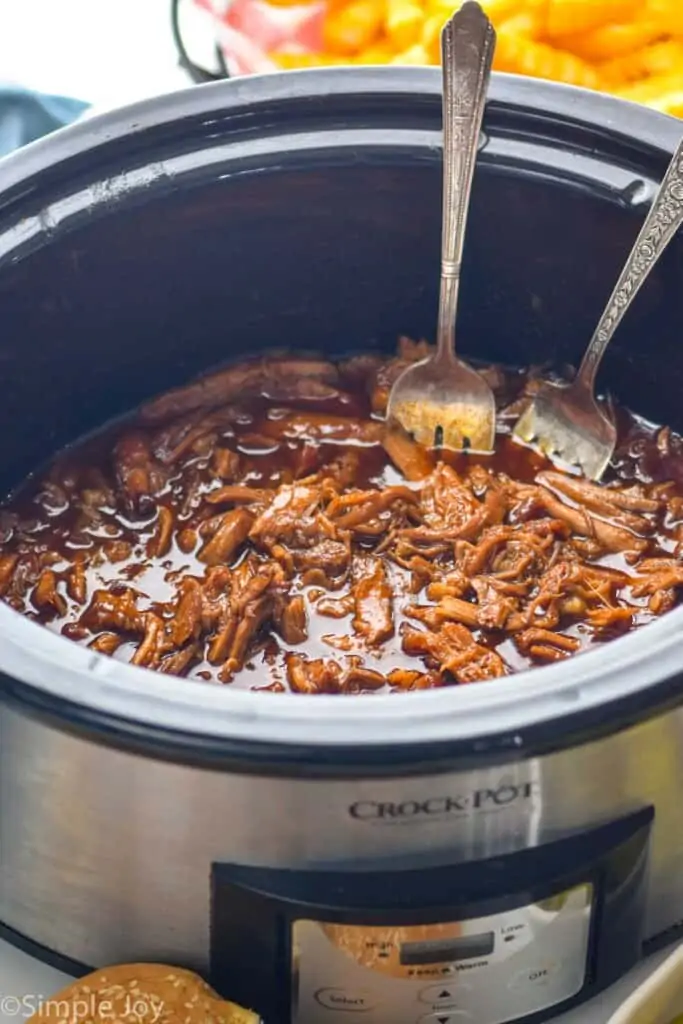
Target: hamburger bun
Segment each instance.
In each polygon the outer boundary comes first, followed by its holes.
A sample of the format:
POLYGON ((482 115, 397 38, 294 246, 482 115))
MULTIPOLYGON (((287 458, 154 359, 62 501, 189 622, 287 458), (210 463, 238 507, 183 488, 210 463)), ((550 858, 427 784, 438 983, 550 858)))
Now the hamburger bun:
POLYGON ((37 1012, 30 1019, 30 1024, 260 1024, 258 1015, 222 999, 197 975, 190 971, 162 964, 137 963, 119 965, 98 970, 75 981, 55 995, 43 1001, 37 1012))

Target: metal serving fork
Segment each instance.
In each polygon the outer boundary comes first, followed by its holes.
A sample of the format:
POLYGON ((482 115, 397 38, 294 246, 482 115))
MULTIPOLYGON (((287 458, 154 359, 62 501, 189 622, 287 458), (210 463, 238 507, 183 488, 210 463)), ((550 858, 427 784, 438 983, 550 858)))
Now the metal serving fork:
POLYGON ((596 400, 594 392, 596 376, 605 352, 619 324, 635 296, 683 221, 683 139, 677 148, 644 223, 586 351, 574 380, 569 385, 545 382, 517 421, 512 436, 522 443, 533 447, 552 459, 577 468, 588 478, 599 480, 613 455, 617 439, 616 427, 611 416, 596 400))
POLYGON ((393 386, 388 402, 387 423, 399 425, 424 446, 489 452, 493 447, 495 432, 495 403, 493 393, 482 376, 455 357, 455 325, 465 229, 473 176, 496 37, 493 26, 477 2, 467 0, 445 25, 441 38, 443 86, 443 195, 441 272, 436 353, 428 359, 406 369, 393 386))

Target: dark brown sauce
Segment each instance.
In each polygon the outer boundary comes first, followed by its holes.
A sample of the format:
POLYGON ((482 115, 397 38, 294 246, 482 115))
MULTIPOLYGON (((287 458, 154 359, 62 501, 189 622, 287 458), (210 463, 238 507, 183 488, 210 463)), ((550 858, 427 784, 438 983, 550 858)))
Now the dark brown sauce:
POLYGON ((538 483, 552 467, 537 455, 513 443, 508 434, 527 376, 492 369, 501 411, 495 456, 442 455, 433 477, 446 496, 428 523, 422 482, 401 458, 391 458, 382 442, 381 410, 391 380, 407 361, 425 350, 405 344, 400 359, 345 365, 331 385, 331 370, 312 377, 263 368, 263 382, 208 402, 188 389, 178 391, 177 408, 154 405, 58 455, 46 472, 29 481, 5 504, 0 523, 0 594, 18 611, 78 642, 150 668, 242 688, 310 692, 381 692, 487 679, 562 658, 647 623, 676 604, 683 575, 679 554, 683 516, 683 445, 678 437, 619 409, 619 448, 604 483, 604 495, 627 494, 613 512, 585 509, 581 500, 538 483), (273 500, 273 492, 306 479, 326 519, 298 538, 296 523, 281 538, 253 540, 246 535, 273 500), (406 486, 418 498, 400 497, 358 527, 337 527, 348 512, 334 518, 335 500, 360 491, 375 495, 406 486), (240 572, 250 580, 271 571, 270 583, 245 606, 236 599, 240 572), (451 579, 465 573, 498 527, 506 536, 465 584, 451 579), (252 501, 210 502, 226 484, 270 493, 252 501), (226 545, 227 559, 206 555, 211 538, 234 527, 243 539, 226 545), (578 532, 539 501, 560 500, 564 515, 590 514, 578 532), (363 617, 387 614, 391 616, 390 635, 377 639, 363 617), (478 532, 467 523, 487 502, 494 511, 478 532), (618 584, 590 575, 591 568, 626 574, 618 584), (546 547, 515 574, 534 544, 534 529, 546 547), (447 518, 461 498, 468 510, 461 523, 447 518), (236 630, 250 632, 243 656, 237 656, 236 630), (529 619, 531 601, 547 583, 547 597, 529 619), (646 504, 648 511, 629 511, 623 504, 646 504), (495 511, 497 487, 506 512, 495 511), (547 635, 532 636, 537 620, 547 635), (651 578, 662 586, 636 585, 651 578))

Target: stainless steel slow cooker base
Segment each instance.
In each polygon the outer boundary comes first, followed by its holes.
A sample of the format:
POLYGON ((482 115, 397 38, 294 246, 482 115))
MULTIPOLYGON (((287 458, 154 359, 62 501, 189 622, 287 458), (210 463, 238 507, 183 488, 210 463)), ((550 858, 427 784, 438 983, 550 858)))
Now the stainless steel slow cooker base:
MULTIPOLYGON (((0 777, 2 781, 2 871, 0 875, 0 920, 51 950, 88 965, 158 957, 207 971, 209 964, 209 926, 212 864, 226 862, 265 867, 337 866, 345 861, 380 859, 388 864, 398 857, 428 853, 438 861, 469 862, 517 851, 581 832, 649 806, 656 808, 651 841, 645 937, 650 938, 677 925, 683 916, 683 805, 679 797, 683 743, 683 713, 659 717, 605 740, 512 765, 404 779, 345 780, 273 778, 205 770, 130 755, 39 724, 5 708, 1 714, 0 777)), ((548 884, 553 881, 551 864, 546 867, 548 884)))
MULTIPOLYGON (((517 984, 515 1018, 537 1019, 585 998, 628 968, 645 943, 655 941, 683 921, 683 611, 592 653, 507 680, 398 697, 287 697, 166 679, 86 651, 0 606, 0 924, 49 950, 87 965, 150 958, 178 962, 214 975, 225 990, 266 999, 265 976, 245 967, 232 975, 221 950, 246 950, 256 965, 265 934, 281 935, 268 977, 279 971, 299 995, 276 1009, 286 1024, 361 1012, 368 1024, 383 1020, 380 1003, 348 1009, 349 971, 374 992, 413 993, 405 1004, 503 1024, 501 986, 517 984), (445 969, 450 984, 470 963, 470 1002, 459 1007, 421 997, 445 969), (292 893, 297 871, 323 887, 318 905, 292 893), (500 953, 507 934, 533 934, 518 959, 500 953), (387 874, 396 882, 381 906, 363 906, 387 874), (456 887, 491 877, 470 908, 456 887), (552 946, 561 965, 545 976, 540 958, 552 946), (271 908, 256 928, 256 893, 271 908)), ((275 344, 335 351, 431 333, 435 308, 439 240, 440 99, 438 71, 410 69, 309 72, 222 83, 101 116, 26 149, 0 164, 0 486, 6 491, 56 449, 140 401, 219 361, 275 344)), ((458 331, 466 354, 518 363, 571 361, 582 348, 681 130, 674 122, 618 102, 540 83, 497 78, 485 121, 485 139, 476 175, 458 331)), ((640 297, 612 349, 605 380, 632 409, 681 429, 683 308, 678 300, 683 247, 675 241, 640 297)))

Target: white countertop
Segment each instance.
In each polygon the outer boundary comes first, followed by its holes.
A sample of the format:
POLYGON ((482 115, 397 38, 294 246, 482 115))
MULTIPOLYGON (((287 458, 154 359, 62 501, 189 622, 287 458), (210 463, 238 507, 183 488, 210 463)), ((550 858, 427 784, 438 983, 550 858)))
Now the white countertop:
POLYGON ((36 90, 69 96, 91 103, 97 108, 108 108, 188 86, 190 80, 178 66, 170 25, 170 0, 0 0, 0 81, 7 80, 36 90))
MULTIPOLYGON (((41 1001, 54 994, 71 980, 68 976, 37 962, 0 940, 0 1024, 18 1024, 28 1018, 41 1001)), ((671 950, 665 950, 646 961, 609 990, 596 999, 557 1019, 553 1024, 604 1024, 621 1003, 665 958, 671 950)))

